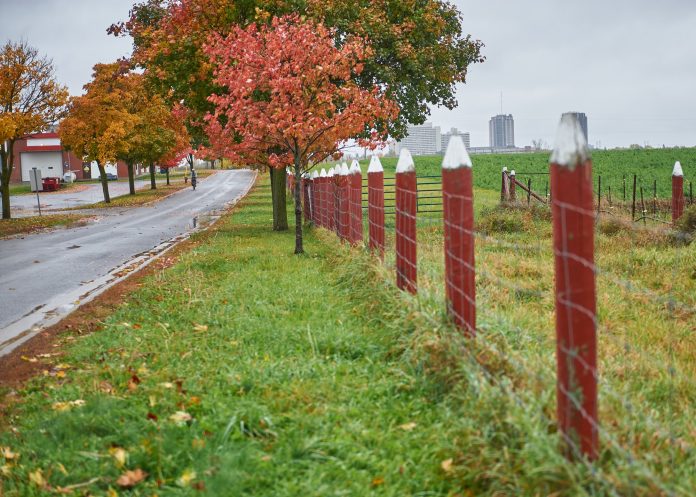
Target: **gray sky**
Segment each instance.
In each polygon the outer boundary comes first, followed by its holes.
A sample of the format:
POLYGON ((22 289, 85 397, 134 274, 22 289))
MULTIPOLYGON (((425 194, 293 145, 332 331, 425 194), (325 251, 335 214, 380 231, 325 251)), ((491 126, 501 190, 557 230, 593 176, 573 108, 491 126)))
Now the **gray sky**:
MULTIPOLYGON (((456 110, 433 109, 431 121, 447 130, 452 126, 470 132, 473 146, 488 146, 488 119, 500 111, 500 92, 503 91, 503 111, 514 115, 516 145, 525 146, 538 137, 552 143, 560 113, 575 110, 587 113, 590 143, 608 147, 638 144, 696 146, 696 2, 691 0, 587 0, 574 2, 558 0, 453 0, 462 12, 464 30, 485 43, 486 63, 471 66, 467 84, 458 89, 459 106, 456 110)), ((108 62, 129 54, 130 40, 107 36, 105 30, 113 21, 125 19, 133 0, 0 0, 0 38, 16 40, 23 38, 54 60, 59 80, 68 86, 72 94, 79 94, 91 75, 91 67, 98 62, 108 62)))

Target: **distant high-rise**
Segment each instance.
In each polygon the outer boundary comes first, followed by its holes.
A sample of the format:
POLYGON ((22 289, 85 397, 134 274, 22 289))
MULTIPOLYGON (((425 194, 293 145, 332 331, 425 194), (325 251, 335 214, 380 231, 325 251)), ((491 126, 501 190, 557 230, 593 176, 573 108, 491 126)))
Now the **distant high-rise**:
POLYGON ((470 133, 466 132, 461 132, 456 128, 452 128, 449 132, 442 134, 442 139, 441 152, 444 154, 448 147, 449 141, 452 136, 461 136, 466 148, 469 149, 470 147, 470 133))
POLYGON ((512 114, 505 115, 501 114, 491 118, 489 122, 489 135, 490 147, 495 149, 504 148, 514 148, 514 122, 512 114))
POLYGON ((407 148, 412 155, 435 155, 440 153, 442 142, 440 126, 433 126, 432 123, 427 122, 422 125, 416 125, 408 126, 407 131, 407 135, 400 141, 396 143, 395 150, 397 156, 402 148, 407 148))
POLYGON ((587 118, 585 113, 577 112, 568 112, 567 114, 575 115, 575 116, 579 123, 583 131, 584 136, 587 143, 589 143, 588 138, 588 129, 587 118))

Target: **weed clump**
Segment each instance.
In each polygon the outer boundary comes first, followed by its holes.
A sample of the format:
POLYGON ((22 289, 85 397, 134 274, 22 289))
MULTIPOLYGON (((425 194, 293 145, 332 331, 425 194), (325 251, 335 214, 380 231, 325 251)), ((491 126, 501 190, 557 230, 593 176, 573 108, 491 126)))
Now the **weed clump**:
POLYGON ((687 245, 693 241, 696 236, 696 204, 685 209, 682 215, 675 224, 675 231, 673 237, 676 241, 687 245))
POLYGON ((483 210, 477 224, 477 230, 481 232, 489 233, 517 233, 525 231, 527 227, 524 216, 520 210, 504 205, 499 205, 492 208, 488 208, 483 210))

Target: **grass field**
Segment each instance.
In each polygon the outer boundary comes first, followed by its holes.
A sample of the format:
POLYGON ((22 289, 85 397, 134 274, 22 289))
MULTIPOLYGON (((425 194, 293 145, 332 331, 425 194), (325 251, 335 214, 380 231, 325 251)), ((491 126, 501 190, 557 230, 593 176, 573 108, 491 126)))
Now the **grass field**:
MULTIPOLYGON (((688 182, 696 180, 696 148, 677 149, 613 150, 593 150, 593 171, 596 189, 598 176, 602 176, 602 194, 606 195, 610 185, 614 200, 622 200, 623 192, 623 177, 626 176, 627 199, 631 199, 632 175, 638 175, 638 187, 643 186, 646 200, 653 197, 653 181, 657 180, 657 198, 667 198, 671 196, 671 174, 675 161, 681 161, 685 176, 685 188, 688 194, 688 182)), ((503 166, 516 171, 518 180, 526 183, 528 178, 532 178, 532 188, 538 192, 544 192, 548 176, 539 173, 548 173, 549 152, 536 153, 506 154, 481 154, 473 156, 475 187, 500 191, 501 171, 503 166)), ((440 176, 442 156, 421 156, 414 158, 418 176, 440 176)), ((397 158, 383 158, 382 162, 386 172, 394 172, 397 158)), ((361 161, 363 171, 366 171, 369 159, 361 161)))
POLYGON ((497 192, 477 189, 477 222, 483 236, 478 243, 479 336, 472 343, 451 327, 443 311, 441 228, 425 218, 419 231, 420 294, 415 298, 394 290, 391 249, 383 266, 363 250, 343 247, 326 230, 307 230, 304 256, 292 256, 294 232, 272 233, 268 188, 256 189, 232 217, 224 218, 212 233, 196 235, 203 243, 168 270, 157 270, 94 334, 84 335, 80 329, 66 330, 53 354, 26 359, 45 363, 46 374, 2 398, 4 431, 0 435, 0 491, 7 496, 67 494, 125 495, 394 496, 688 496, 696 486, 696 457, 693 311, 694 247, 673 247, 662 234, 642 230, 606 228, 598 237, 599 256, 602 454, 598 463, 570 462, 562 456, 554 422, 553 335, 548 214, 541 210, 495 210, 497 192), (612 283, 615 279, 632 281, 632 286, 612 283))

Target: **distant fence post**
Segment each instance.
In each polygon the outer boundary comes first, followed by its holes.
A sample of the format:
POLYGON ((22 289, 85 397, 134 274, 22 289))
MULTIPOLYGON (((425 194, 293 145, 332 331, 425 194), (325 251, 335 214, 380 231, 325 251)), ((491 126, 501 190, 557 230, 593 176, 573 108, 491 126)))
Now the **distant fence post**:
POLYGON ((683 171, 680 163, 678 160, 674 166, 672 176, 672 222, 674 223, 683 215, 685 200, 684 196, 683 183, 684 180, 683 175, 683 171))
POLYGON ((326 171, 323 167, 319 173, 318 184, 318 224, 323 227, 326 227, 326 182, 327 180, 326 175, 326 171))
POLYGON ((350 192, 350 172, 346 163, 343 163, 340 168, 339 179, 339 201, 338 228, 339 236, 342 241, 349 241, 350 227, 350 214, 349 210, 350 192))
POLYGON ((474 256, 474 230, 472 164, 463 141, 460 136, 451 136, 442 164, 443 215, 445 236, 445 277, 448 312, 458 326, 471 336, 475 335, 476 323, 475 271, 474 256))
POLYGON ((512 202, 516 202, 517 198, 516 197, 516 175, 515 170, 512 170, 509 174, 509 200, 512 202))
POLYGON ((350 191, 351 195, 350 210, 351 220, 350 238, 350 242, 357 245, 363 241, 363 226, 362 203, 362 174, 360 166, 357 160, 354 160, 351 165, 350 174, 350 182, 351 186, 350 191))
POLYGON ((402 148, 396 168, 396 275, 397 287, 413 294, 417 292, 416 226, 417 204, 417 182, 414 162, 410 153, 406 148, 402 148))
POLYGON ((567 454, 571 456, 578 451, 590 460, 596 459, 598 454, 597 386, 596 303, 594 261, 594 224, 592 166, 586 142, 579 123, 573 114, 563 114, 559 128, 556 146, 550 160, 551 189, 555 193, 552 204, 555 269, 555 297, 557 353, 557 411, 559 428, 569 445, 567 454))
POLYGON ((302 177, 302 184, 304 207, 304 219, 306 223, 312 220, 313 212, 313 204, 311 200, 312 179, 309 173, 304 173, 302 177))
POLYGON ((384 197, 384 176, 382 164, 377 156, 373 155, 370 162, 367 173, 368 179, 368 215, 369 237, 369 248, 372 250, 377 250, 380 258, 383 258, 385 247, 385 220, 384 197))
POLYGON ((509 198, 509 180, 508 178, 507 167, 503 167, 501 177, 501 194, 500 199, 501 203, 506 202, 509 198))
POLYGON ((326 200, 327 214, 327 229, 335 232, 335 215, 337 198, 336 187, 336 179, 337 181, 336 169, 332 167, 329 170, 327 174, 327 196, 326 200))

